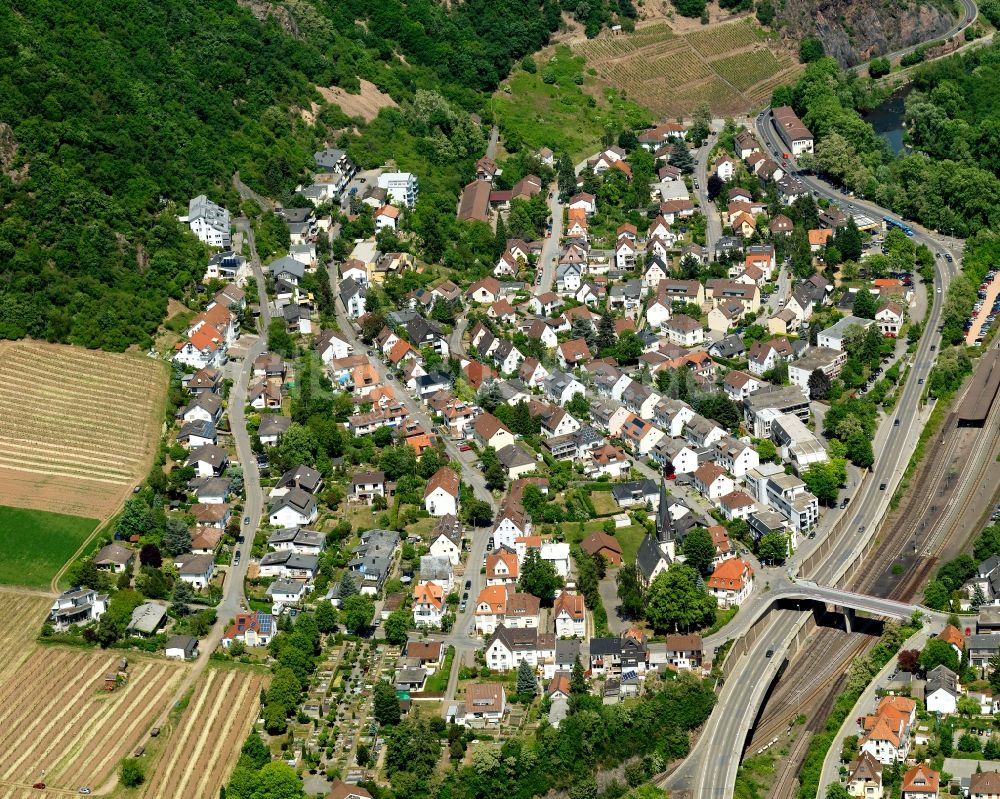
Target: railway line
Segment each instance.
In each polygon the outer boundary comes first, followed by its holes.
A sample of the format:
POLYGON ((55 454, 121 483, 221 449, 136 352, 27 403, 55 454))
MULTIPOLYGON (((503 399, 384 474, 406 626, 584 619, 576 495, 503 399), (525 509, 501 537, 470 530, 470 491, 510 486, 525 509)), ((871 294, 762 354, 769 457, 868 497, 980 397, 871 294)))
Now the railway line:
POLYGON ((781 680, 765 706, 755 728, 748 749, 748 754, 754 754, 774 738, 785 734, 805 708, 811 708, 819 698, 825 697, 831 688, 842 676, 845 669, 830 670, 818 680, 808 681, 800 679, 798 675, 818 671, 832 663, 849 663, 875 640, 873 636, 862 633, 845 634, 838 630, 823 628, 816 631, 811 646, 790 662, 784 673, 794 672, 796 676, 794 682, 781 680))
MULTIPOLYGON (((891 523, 886 525, 879 547, 871 555, 872 560, 884 565, 883 569, 863 570, 846 586, 853 590, 900 600, 910 600, 928 580, 942 553, 954 545, 964 546, 956 540, 979 528, 963 524, 972 496, 979 490, 1000 446, 1000 401, 993 402, 980 430, 957 427, 958 411, 951 412, 927 451, 935 453, 916 474, 910 492, 891 523), (900 576, 891 575, 891 569, 902 559, 906 571, 900 576)), ((781 679, 763 712, 747 754, 779 734, 799 713, 807 712, 817 724, 822 724, 836 694, 835 688, 853 659, 870 646, 874 640, 846 640, 843 633, 830 629, 817 630, 806 656, 795 665, 795 686, 781 679), (794 687, 808 684, 808 692, 794 687)), ((798 767, 805 748, 797 745, 789 752, 768 795, 773 799, 794 796, 798 767)))

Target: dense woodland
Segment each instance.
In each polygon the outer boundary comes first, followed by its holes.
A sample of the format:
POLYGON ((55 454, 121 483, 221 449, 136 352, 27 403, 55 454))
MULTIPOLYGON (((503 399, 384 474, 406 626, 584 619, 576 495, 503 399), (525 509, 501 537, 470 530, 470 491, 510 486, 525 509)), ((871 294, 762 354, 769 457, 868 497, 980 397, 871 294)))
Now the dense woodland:
POLYGON ((636 14, 629 0, 594 3, 548 0, 474 0, 449 7, 429 0, 369 0, 300 2, 278 9, 281 19, 257 20, 234 0, 90 2, 82 4, 17 0, 0 8, 0 203, 5 211, 0 226, 0 338, 33 337, 118 350, 133 344, 148 345, 171 297, 181 298, 205 265, 206 251, 173 220, 192 196, 205 192, 238 214, 239 203, 228 182, 238 168, 246 182, 270 196, 286 197, 311 163, 311 153, 324 142, 348 147, 363 166, 394 157, 405 165, 428 157, 433 164, 420 172, 434 210, 452 204, 475 159, 463 121, 475 110, 488 119, 488 94, 519 59, 546 44, 564 9, 578 16, 593 36, 608 21, 636 14), (324 103, 315 86, 338 86, 356 92, 361 78, 371 81, 403 107, 386 111, 357 137, 343 133, 352 123, 337 106, 324 103), (318 103, 316 125, 306 124, 297 110, 318 103))
POLYGON ((1000 45, 994 44, 963 55, 939 60, 919 68, 914 78, 914 89, 906 101, 907 142, 913 151, 894 158, 885 143, 862 118, 860 112, 882 99, 867 82, 841 70, 832 59, 821 59, 811 64, 793 87, 781 87, 774 92, 773 105, 791 104, 817 138, 815 167, 849 189, 926 226, 963 237, 1000 225, 1000 159, 997 154, 1000 143, 1000 98, 995 90, 1000 78, 1000 45))

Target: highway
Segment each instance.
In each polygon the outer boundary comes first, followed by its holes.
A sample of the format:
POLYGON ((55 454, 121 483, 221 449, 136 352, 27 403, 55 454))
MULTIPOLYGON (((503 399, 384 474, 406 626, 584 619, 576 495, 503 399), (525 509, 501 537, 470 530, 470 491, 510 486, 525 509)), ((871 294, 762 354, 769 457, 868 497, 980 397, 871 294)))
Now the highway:
MULTIPOLYGON (((832 587, 877 530, 930 412, 922 403, 923 386, 919 382, 929 374, 940 337, 936 330, 940 320, 943 294, 950 280, 958 273, 960 252, 950 250, 951 243, 913 224, 915 244, 927 244, 935 252, 951 252, 954 262, 935 258, 934 302, 905 384, 892 417, 883 419, 873 442, 877 455, 871 476, 855 494, 848 509, 848 520, 832 540, 831 551, 808 576, 814 582, 832 587)), ((749 651, 732 668, 721 693, 718 704, 687 759, 661 783, 682 795, 706 799, 723 799, 732 796, 747 734, 789 645, 806 618, 801 612, 784 610, 772 614, 773 619, 749 651), (773 650, 773 657, 766 656, 768 648, 773 650)), ((754 128, 769 150, 783 151, 766 111, 755 119, 754 128)), ((832 186, 817 178, 799 175, 805 184, 819 196, 839 202, 844 199, 832 186)), ((879 219, 893 213, 866 201, 852 200, 857 209, 879 219)), ((789 567, 789 573, 795 575, 799 559, 796 555, 789 567)), ((770 580, 770 574, 758 576, 770 580)))

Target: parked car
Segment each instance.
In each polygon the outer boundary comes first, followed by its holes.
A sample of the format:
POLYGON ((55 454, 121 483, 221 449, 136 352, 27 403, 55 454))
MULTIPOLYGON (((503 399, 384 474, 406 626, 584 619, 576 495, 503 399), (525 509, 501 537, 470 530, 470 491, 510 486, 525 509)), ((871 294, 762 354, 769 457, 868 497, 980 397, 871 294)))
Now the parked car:
POLYGON ((243 520, 243 524, 245 525, 249 525, 250 523, 250 516, 246 515, 243 520))

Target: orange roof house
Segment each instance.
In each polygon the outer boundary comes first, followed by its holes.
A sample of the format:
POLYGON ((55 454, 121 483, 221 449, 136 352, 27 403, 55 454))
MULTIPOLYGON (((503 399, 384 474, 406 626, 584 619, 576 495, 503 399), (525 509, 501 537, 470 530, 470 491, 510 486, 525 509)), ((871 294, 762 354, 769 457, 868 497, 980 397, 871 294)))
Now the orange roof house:
POLYGON ((828 240, 833 234, 833 230, 830 228, 824 228, 822 229, 813 229, 808 231, 808 238, 810 246, 814 248, 825 246, 828 240))
POLYGON ((708 588, 713 590, 738 592, 743 591, 753 574, 753 570, 750 564, 738 558, 723 561, 717 566, 707 582, 708 588))

